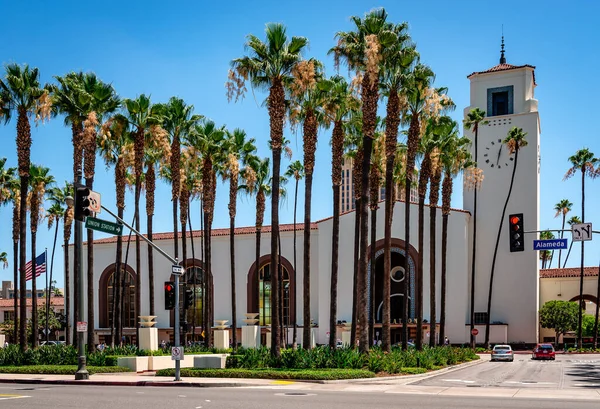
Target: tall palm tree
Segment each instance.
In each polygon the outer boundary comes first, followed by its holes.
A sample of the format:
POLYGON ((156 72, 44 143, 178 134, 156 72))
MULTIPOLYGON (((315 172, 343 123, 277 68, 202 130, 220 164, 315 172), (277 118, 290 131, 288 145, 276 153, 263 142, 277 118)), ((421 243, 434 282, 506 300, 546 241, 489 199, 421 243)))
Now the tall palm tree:
MULTIPOLYGON (((581 219, 577 216, 572 216, 567 222, 568 226, 573 226, 574 224, 578 224, 582 223, 581 219)), ((571 240, 567 254, 565 258, 565 262, 563 263, 562 268, 565 268, 568 260, 568 258, 572 249, 573 241, 571 240)), ((558 267, 561 268, 561 266, 558 267)))
MULTIPOLYGON (((180 193, 180 180, 181 142, 203 116, 194 114, 194 106, 186 104, 181 98, 172 97, 167 104, 158 104, 156 105, 161 121, 161 125, 169 134, 171 141, 171 153, 170 158, 171 180, 173 211, 173 227, 174 237, 177 238, 178 222, 178 201, 180 193)), ((179 259, 178 242, 176 238, 174 244, 174 258, 179 259)))
POLYGON ((457 132, 452 134, 442 150, 441 159, 441 165, 444 176, 442 187, 442 244, 441 279, 440 316, 440 330, 439 337, 440 341, 444 340, 446 335, 445 329, 446 317, 447 275, 447 256, 448 226, 454 177, 464 170, 476 165, 471 159, 471 155, 469 150, 470 140, 465 137, 459 137, 457 132))
POLYGON ((318 130, 319 126, 325 125, 326 120, 322 108, 325 103, 329 84, 323 82, 323 68, 322 63, 314 59, 298 62, 292 72, 294 79, 290 86, 292 96, 290 117, 292 121, 301 123, 303 130, 303 139, 305 180, 303 260, 303 347, 310 350, 311 328, 308 324, 311 320, 310 301, 310 281, 311 277, 310 264, 310 255, 311 233, 310 226, 311 220, 312 186, 318 130))
MULTIPOLYGON (((345 133, 344 126, 351 114, 360 107, 360 102, 352 92, 345 78, 335 74, 330 79, 321 81, 323 88, 326 93, 325 111, 333 124, 331 143, 332 147, 332 173, 333 207, 332 248, 331 282, 330 287, 331 294, 330 303, 330 320, 329 324, 330 330, 329 344, 330 348, 336 348, 336 329, 337 319, 337 296, 339 261, 339 241, 340 199, 340 190, 345 133)), ((286 176, 296 178, 296 190, 298 179, 296 170, 292 170, 292 165, 298 169, 298 161, 296 165, 291 164, 286 176)), ((297 198, 295 196, 295 207, 297 198)))
POLYGON ((515 155, 515 158, 513 162, 513 168, 508 192, 500 220, 498 232, 493 255, 490 277, 487 308, 486 332, 484 342, 486 346, 489 346, 489 340, 491 308, 493 289, 493 284, 496 259, 503 223, 505 217, 506 211, 511 195, 518 163, 519 152, 523 147, 527 146, 527 142, 525 138, 527 134, 522 128, 513 127, 508 133, 507 137, 503 141, 510 153, 515 155))
POLYGON ((32 347, 36 348, 38 344, 38 323, 37 307, 36 264, 37 250, 36 246, 37 242, 37 229, 41 219, 44 215, 44 198, 46 193, 46 189, 52 186, 55 182, 54 178, 50 173, 50 168, 32 164, 30 168, 30 173, 29 183, 31 188, 29 196, 30 210, 31 253, 32 288, 32 316, 31 320, 32 330, 32 347))
MULTIPOLYGON (((136 220, 135 225, 136 230, 140 230, 140 217, 139 205, 141 194, 145 146, 148 133, 153 129, 157 129, 160 121, 160 115, 159 110, 152 105, 149 97, 143 94, 134 99, 127 99, 123 100, 124 110, 124 115, 115 116, 115 119, 122 123, 130 126, 134 141, 135 204, 134 215, 136 220)), ((136 235, 136 277, 135 281, 136 299, 136 315, 141 314, 141 245, 139 236, 136 235)), ((136 319, 136 342, 139 346, 139 323, 136 319)))
POLYGON ((9 265, 8 260, 8 256, 6 252, 0 252, 0 262, 2 265, 3 269, 6 269, 8 266, 9 265))
MULTIPOLYGON (((555 217, 562 215, 562 225, 561 229, 562 229, 560 236, 561 240, 564 236, 564 229, 567 215, 572 209, 573 204, 567 199, 562 199, 555 205, 554 209, 556 212, 555 217)), ((562 250, 559 250, 558 266, 560 269, 561 263, 561 256, 562 250)))
POLYGON ((0 158, 0 207, 11 202, 13 203, 13 269, 14 277, 13 292, 14 324, 15 344, 18 331, 17 324, 18 305, 17 301, 18 291, 18 251, 19 229, 18 216, 19 218, 19 205, 17 200, 19 192, 19 184, 16 175, 17 168, 12 167, 10 168, 5 167, 6 162, 6 158, 0 158))
MULTIPOLYGON (((475 300, 475 288, 476 266, 477 223, 477 208, 478 189, 474 188, 473 217, 473 230, 472 243, 471 278, 470 301, 470 339, 471 347, 475 349, 475 336, 473 332, 475 324, 475 308, 474 304, 475 300)), ((465 128, 471 130, 474 134, 474 162, 477 163, 478 159, 478 136, 479 126, 487 124, 488 122, 484 120, 486 112, 478 108, 474 108, 467 114, 467 118, 463 121, 465 128)))
MULTIPOLYGON (((563 180, 570 179, 578 170, 581 174, 581 186, 582 208, 582 214, 581 218, 584 223, 585 221, 585 180, 586 176, 592 179, 598 176, 598 173, 595 168, 600 162, 588 148, 584 148, 579 150, 572 156, 568 158, 568 159, 572 166, 566 173, 563 180)), ((583 300, 584 260, 584 243, 582 240, 581 245, 580 281, 579 300, 580 304, 583 300)), ((578 327, 578 335, 577 344, 579 348, 582 348, 582 326, 583 308, 579 308, 578 327)))
MULTIPOLYGON (((31 68, 27 65, 7 64, 5 78, 0 80, 0 116, 7 125, 13 114, 17 114, 17 135, 16 140, 18 159, 18 169, 20 180, 20 198, 26 198, 28 194, 29 183, 31 136, 30 115, 35 114, 36 120, 49 118, 51 107, 51 102, 48 96, 48 91, 41 87, 39 80, 39 72, 37 68, 31 68)), ((24 289, 26 285, 25 274, 27 260, 26 231, 27 200, 21 200, 19 212, 19 244, 20 288, 24 289)), ((26 330, 26 319, 21 319, 19 325, 19 339, 21 351, 27 348, 26 330)), ((20 291, 20 317, 26 317, 26 291, 20 291)))
MULTIPOLYGON (((271 265, 275 266, 277 262, 277 240, 279 233, 279 204, 281 156, 283 141, 283 128, 285 120, 286 103, 285 98, 285 85, 289 83, 292 70, 301 59, 301 55, 309 41, 303 37, 293 37, 288 41, 285 25, 270 22, 266 27, 266 42, 251 34, 247 36, 247 41, 245 45, 249 55, 231 61, 232 68, 229 73, 228 90, 228 99, 242 97, 245 90, 245 83, 248 79, 252 86, 261 89, 269 89, 268 104, 270 123, 270 142, 272 150, 273 169, 271 205, 271 265)), ((276 325, 272 331, 271 353, 275 356, 280 356, 278 329, 276 325)), ((273 292, 273 305, 278 305, 278 292, 273 292)), ((272 284, 276 289, 279 281, 275 273, 272 284)), ((278 323, 278 310, 274 309, 273 320, 278 323)))
POLYGON ((361 85, 363 121, 362 127, 363 133, 363 172, 361 176, 361 200, 358 211, 360 215, 360 257, 357 286, 359 290, 357 302, 361 307, 357 317, 360 325, 360 352, 365 352, 369 351, 368 337, 369 333, 367 311, 368 311, 367 276, 368 215, 367 199, 369 194, 369 168, 371 160, 373 141, 376 125, 381 61, 387 48, 398 42, 398 35, 392 24, 387 21, 387 14, 384 8, 371 10, 364 18, 353 16, 351 20, 355 27, 353 31, 336 33, 338 44, 331 50, 337 62, 343 59, 350 69, 362 76, 361 85))
MULTIPOLYGON (((60 191, 60 189, 54 188, 49 191, 49 199, 53 202, 51 206, 47 211, 46 217, 48 221, 48 229, 50 230, 55 223, 55 230, 50 266, 50 274, 47 282, 51 287, 53 278, 53 267, 54 257, 58 235, 58 230, 61 219, 64 218, 65 210, 62 206, 63 201, 56 199, 55 195, 55 191, 60 191)), ((45 324, 45 337, 47 344, 49 340, 48 319, 50 307, 51 289, 47 285, 46 289, 45 324)))
POLYGON ((74 211, 72 202, 66 203, 66 197, 69 196, 74 197, 73 185, 67 182, 61 195, 64 196, 63 202, 68 204, 63 217, 63 234, 64 266, 65 275, 64 278, 66 284, 65 289, 65 317, 67 317, 65 331, 65 340, 67 345, 71 345, 70 322, 68 318, 70 315, 71 301, 70 276, 69 253, 68 247, 71 234, 72 224, 74 217, 74 211))
POLYGON ((245 165, 251 155, 256 154, 255 138, 248 139, 245 131, 236 128, 233 132, 227 131, 226 148, 227 156, 226 165, 222 169, 222 177, 229 180, 229 202, 228 206, 230 222, 230 262, 232 313, 232 338, 233 348, 237 350, 237 316, 235 268, 235 220, 237 208, 237 199, 240 174, 240 164, 245 165))
MULTIPOLYGON (((410 37, 405 32, 407 27, 405 23, 395 27, 399 40, 389 48, 384 59, 384 67, 381 82, 382 93, 387 97, 385 128, 385 147, 386 151, 385 176, 385 186, 386 196, 385 200, 384 245, 384 271, 391 271, 391 248, 393 209, 396 199, 395 195, 389 194, 394 190, 393 179, 393 172, 401 114, 406 109, 403 85, 410 69, 419 58, 414 45, 410 44, 410 37)), ((389 299, 390 291, 390 282, 386 279, 384 283, 384 297, 382 335, 382 347, 384 351, 390 351, 391 346, 390 307, 389 299)))
MULTIPOLYGON (((295 179, 294 202, 293 229, 293 244, 294 248, 293 253, 293 267, 296 272, 296 231, 298 188, 299 181, 304 177, 304 167, 300 161, 297 160, 290 163, 284 177, 291 178, 295 179)), ((297 320, 294 323, 293 333, 292 348, 295 349, 297 348, 297 320)), ((332 300, 333 298, 333 292, 334 290, 332 286, 332 300)), ((337 289, 337 284, 335 287, 335 292, 337 289)), ((340 167, 340 173, 341 171, 341 165, 340 167)), ((335 219, 335 212, 334 217, 335 219)))

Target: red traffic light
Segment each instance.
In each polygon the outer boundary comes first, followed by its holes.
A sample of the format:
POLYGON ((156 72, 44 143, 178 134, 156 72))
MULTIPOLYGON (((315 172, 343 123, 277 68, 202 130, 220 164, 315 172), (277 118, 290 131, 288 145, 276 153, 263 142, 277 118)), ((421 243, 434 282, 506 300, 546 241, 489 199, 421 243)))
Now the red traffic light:
POLYGON ((165 291, 168 291, 169 292, 173 291, 173 285, 169 284, 165 284, 164 287, 165 291))
POLYGON ((517 216, 512 216, 510 219, 510 223, 514 225, 518 224, 520 222, 520 218, 517 216))

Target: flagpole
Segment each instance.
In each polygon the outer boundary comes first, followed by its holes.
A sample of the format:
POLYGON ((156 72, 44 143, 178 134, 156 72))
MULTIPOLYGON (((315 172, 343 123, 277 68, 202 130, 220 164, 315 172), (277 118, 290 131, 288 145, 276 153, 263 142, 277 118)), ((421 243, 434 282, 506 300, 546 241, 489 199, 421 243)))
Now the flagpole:
POLYGON ((47 246, 45 249, 45 260, 46 266, 45 270, 46 280, 46 305, 45 318, 46 316, 45 323, 45 335, 46 345, 48 345, 49 338, 48 331, 49 309, 50 305, 49 292, 49 282, 48 271, 48 267, 47 246))

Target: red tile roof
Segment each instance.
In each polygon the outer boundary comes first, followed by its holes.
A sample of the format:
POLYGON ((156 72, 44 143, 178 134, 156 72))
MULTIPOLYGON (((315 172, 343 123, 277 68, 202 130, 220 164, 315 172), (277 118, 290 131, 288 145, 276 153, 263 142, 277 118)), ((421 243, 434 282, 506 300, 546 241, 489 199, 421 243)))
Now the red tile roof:
MULTIPOLYGON (((510 64, 505 63, 501 63, 489 69, 484 71, 474 72, 467 76, 468 79, 475 75, 496 72, 511 70, 523 68, 532 68, 534 71, 536 67, 528 64, 518 66, 510 64)), ((537 85, 535 79, 535 73, 533 70, 533 80, 535 85, 537 85)))
MULTIPOLYGON (((65 301, 64 297, 51 297, 50 300, 52 306, 65 306, 65 301)), ((14 303, 13 299, 0 299, 0 308, 14 307, 14 303)), ((37 306, 44 306, 46 302, 46 298, 37 298, 37 306)), ((26 302, 26 306, 31 308, 32 304, 32 299, 27 297, 26 302)), ((18 300, 18 306, 20 303, 18 300)))
MULTIPOLYGON (((574 268, 562 268, 546 269, 540 270, 540 278, 557 278, 580 277, 581 270, 579 266, 574 268)), ((584 277, 594 277, 598 276, 598 267, 584 267, 584 277)))
MULTIPOLYGON (((239 227, 234 230, 234 235, 255 234, 256 229, 253 225, 248 227, 239 227)), ((173 240, 173 232, 169 232, 165 233, 153 233, 153 241, 166 240, 173 240)), ((211 233, 211 237, 224 236, 229 236, 229 228, 221 228, 219 229, 212 229, 211 233)), ((111 237, 95 240, 94 239, 94 244, 99 244, 116 243, 117 239, 116 235, 111 237)), ((294 231, 294 224, 280 224, 280 232, 294 231)), ((203 232, 200 230, 196 230, 192 232, 192 238, 201 237, 203 232)), ((264 233, 271 233, 271 226, 263 226, 261 231, 264 233)), ((296 231, 303 231, 303 223, 296 223, 296 231)), ((317 230, 318 227, 317 223, 311 223, 310 230, 317 230)), ((181 238, 181 232, 178 232, 178 237, 181 238)), ((186 232, 186 236, 189 237, 190 232, 186 232)))

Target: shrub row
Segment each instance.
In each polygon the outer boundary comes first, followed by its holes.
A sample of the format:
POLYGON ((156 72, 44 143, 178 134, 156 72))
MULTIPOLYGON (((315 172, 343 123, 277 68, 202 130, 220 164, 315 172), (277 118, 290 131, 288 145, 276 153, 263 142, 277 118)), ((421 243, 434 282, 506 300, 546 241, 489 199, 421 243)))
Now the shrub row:
POLYGON ((270 351, 266 348, 254 349, 240 349, 238 353, 227 358, 227 368, 243 368, 247 369, 266 368, 299 369, 322 369, 326 368, 347 369, 366 369, 375 373, 383 372, 394 374, 405 372, 404 368, 422 368, 429 370, 472 360, 479 358, 471 349, 446 347, 426 348, 421 351, 413 349, 403 351, 398 348, 393 348, 391 352, 387 353, 378 348, 372 348, 368 354, 361 354, 356 349, 344 348, 331 349, 327 347, 319 347, 309 350, 298 349, 294 350, 290 349, 282 350, 281 358, 275 358, 270 355, 270 351))
MULTIPOLYGON (((0 367, 0 373, 31 374, 75 374, 77 370, 77 365, 27 365, 23 366, 8 366, 0 367)), ((87 366, 87 369, 90 374, 101 373, 130 372, 130 368, 120 367, 107 367, 87 366)))
MULTIPOLYGON (((186 377, 234 378, 276 379, 320 380, 331 380, 350 379, 371 378, 376 375, 368 370, 358 369, 280 369, 274 368, 252 369, 244 369, 240 368, 234 369, 205 369, 181 368, 181 376, 186 377)), ((156 376, 174 376, 174 369, 165 369, 157 371, 156 376)))

